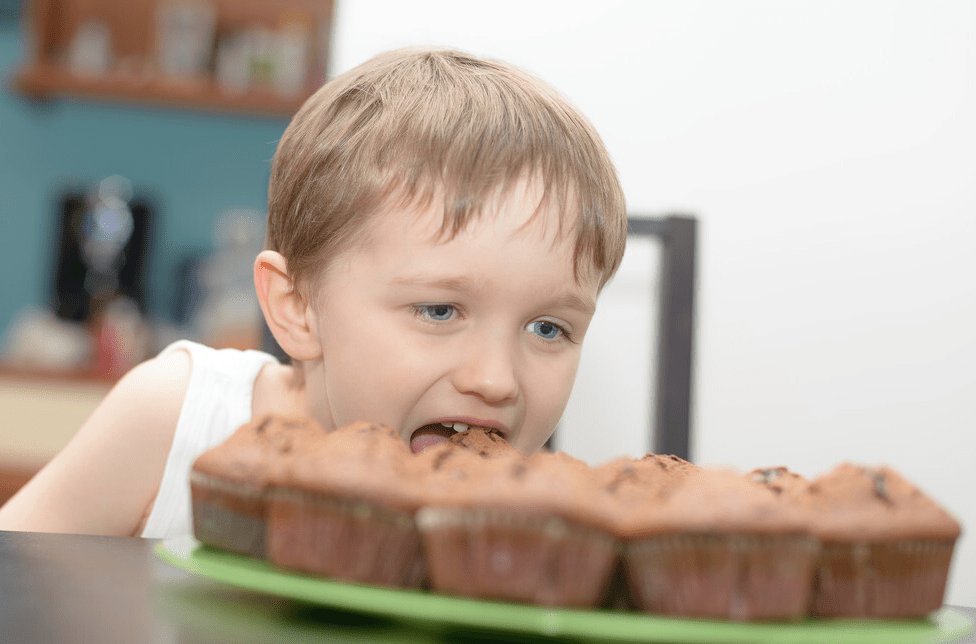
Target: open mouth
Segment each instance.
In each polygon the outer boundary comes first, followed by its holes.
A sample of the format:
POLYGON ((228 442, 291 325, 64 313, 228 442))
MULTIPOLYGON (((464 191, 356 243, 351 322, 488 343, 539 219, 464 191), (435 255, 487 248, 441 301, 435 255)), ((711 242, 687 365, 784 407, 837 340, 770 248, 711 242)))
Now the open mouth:
POLYGON ((427 424, 419 428, 412 433, 409 443, 413 453, 418 453, 434 445, 445 442, 453 435, 473 429, 501 435, 499 431, 493 428, 476 426, 460 422, 446 421, 447 422, 427 424))

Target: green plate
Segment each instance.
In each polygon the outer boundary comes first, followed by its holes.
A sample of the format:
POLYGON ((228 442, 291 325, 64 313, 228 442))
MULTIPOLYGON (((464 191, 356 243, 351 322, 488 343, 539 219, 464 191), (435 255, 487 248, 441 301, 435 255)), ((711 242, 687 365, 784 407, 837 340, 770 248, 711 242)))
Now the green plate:
POLYGON ((952 609, 944 608, 925 619, 899 621, 810 619, 797 623, 746 623, 661 617, 629 612, 559 609, 461 598, 420 591, 398 590, 346 583, 275 569, 263 561, 209 548, 192 539, 174 539, 160 542, 155 550, 162 559, 180 568, 227 584, 337 609, 397 619, 426 626, 467 628, 514 632, 534 636, 557 636, 625 643, 660 642, 716 644, 720 643, 859 644, 910 644, 951 642, 971 632, 974 626, 967 617, 952 609))

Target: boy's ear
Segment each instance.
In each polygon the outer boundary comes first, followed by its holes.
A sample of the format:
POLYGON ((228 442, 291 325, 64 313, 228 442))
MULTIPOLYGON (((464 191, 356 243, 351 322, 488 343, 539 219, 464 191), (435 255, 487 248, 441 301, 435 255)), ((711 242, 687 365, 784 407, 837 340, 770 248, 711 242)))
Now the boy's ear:
POLYGON ((254 280, 259 301, 266 321, 279 346, 293 359, 302 361, 314 359, 321 355, 321 348, 314 326, 314 312, 299 292, 288 272, 286 259, 278 252, 265 250, 258 255, 254 265, 254 280))

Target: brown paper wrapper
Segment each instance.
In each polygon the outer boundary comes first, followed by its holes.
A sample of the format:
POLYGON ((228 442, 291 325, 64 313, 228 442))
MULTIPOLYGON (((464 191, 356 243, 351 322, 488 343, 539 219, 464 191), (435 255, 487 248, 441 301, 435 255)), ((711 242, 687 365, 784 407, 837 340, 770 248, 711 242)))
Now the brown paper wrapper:
POLYGON ((938 609, 942 606, 954 544, 953 540, 902 540, 887 542, 825 543, 817 563, 811 613, 816 616, 854 618, 858 617, 901 618, 922 617, 938 609))
POLYGON ((194 536, 202 543, 217 548, 257 558, 266 558, 266 519, 267 499, 264 488, 253 488, 194 472, 190 479, 194 536))
POLYGON ((280 487, 272 493, 269 511, 268 540, 268 558, 275 566, 357 583, 406 588, 421 587, 425 569, 419 535, 411 513, 370 502, 280 487))
POLYGON ((627 543, 624 548, 624 567, 633 600, 644 612, 675 616, 738 620, 799 620, 807 615, 810 599, 813 569, 816 560, 817 542, 807 535, 683 534, 654 536, 627 543))
POLYGON ((618 552, 617 540, 605 532, 558 517, 504 510, 426 507, 417 512, 417 522, 423 537, 432 589, 439 592, 470 597, 528 603, 547 606, 592 607, 599 605, 605 598, 618 552))

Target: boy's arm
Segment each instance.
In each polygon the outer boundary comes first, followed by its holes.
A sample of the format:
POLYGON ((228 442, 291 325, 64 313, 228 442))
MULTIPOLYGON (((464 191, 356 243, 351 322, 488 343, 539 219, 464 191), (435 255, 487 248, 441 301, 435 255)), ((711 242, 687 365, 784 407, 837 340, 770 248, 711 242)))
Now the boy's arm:
POLYGON ((188 384, 191 367, 190 356, 184 351, 175 351, 140 364, 118 382, 81 427, 65 448, 0 509, 0 529, 133 536, 157 493, 188 384))

